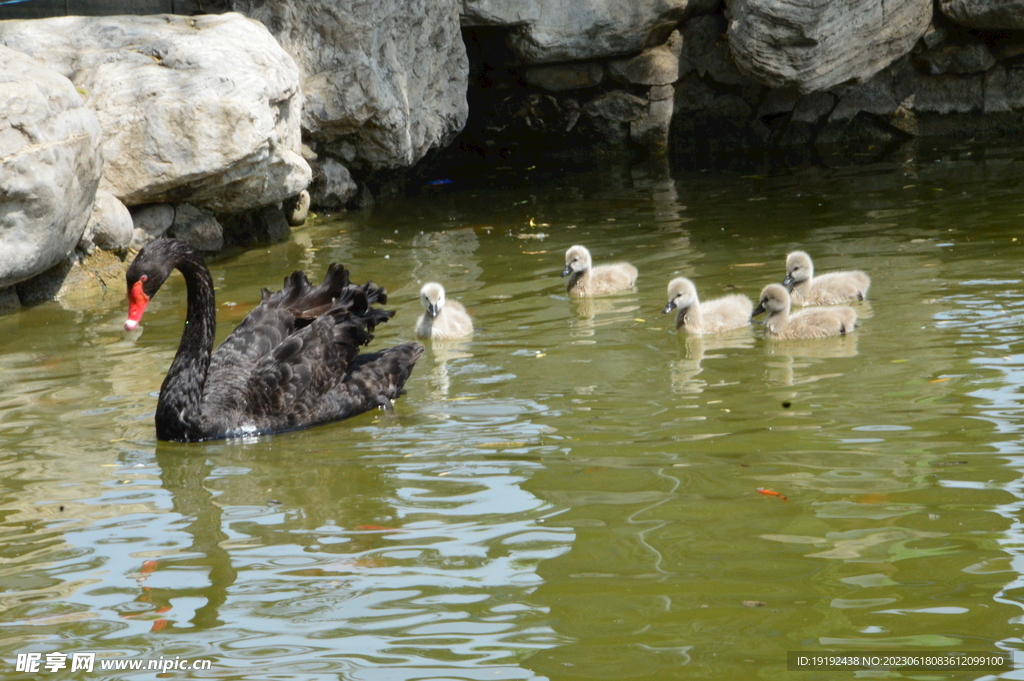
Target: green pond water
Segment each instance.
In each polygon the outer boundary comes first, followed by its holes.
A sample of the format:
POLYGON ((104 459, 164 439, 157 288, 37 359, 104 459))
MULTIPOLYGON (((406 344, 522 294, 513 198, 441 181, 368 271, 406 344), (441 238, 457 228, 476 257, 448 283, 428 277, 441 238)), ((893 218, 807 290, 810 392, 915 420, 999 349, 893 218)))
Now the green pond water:
POLYGON ((554 177, 523 173, 451 185, 295 230, 288 242, 213 260, 221 338, 294 268, 318 280, 333 260, 387 287, 395 319, 380 328, 372 349, 413 338, 421 283, 436 279, 472 313, 478 330, 470 341, 428 347, 395 410, 279 436, 188 445, 156 443, 152 417, 161 380, 177 347, 185 312, 184 281, 175 275, 149 306, 140 335, 123 332, 126 306, 120 289, 88 309, 52 303, 0 316, 0 679, 158 679, 155 671, 99 671, 102 660, 210 660, 208 671, 169 671, 163 678, 326 680, 1024 678, 1024 672, 787 671, 787 651, 1024 651, 1024 445, 1024 285, 1024 148, 963 145, 878 164, 745 175, 611 168, 554 177), (812 342, 766 343, 760 329, 697 340, 678 335, 663 310, 668 279, 688 275, 705 299, 736 291, 755 298, 764 284, 781 281, 787 251, 809 250, 819 271, 857 267, 873 276, 869 301, 856 304, 861 326, 848 337, 812 342), (636 291, 583 303, 566 299, 563 251, 576 242, 590 247, 596 261, 629 260, 641 271, 636 291), (18 653, 96 653, 95 671, 16 671, 18 653))

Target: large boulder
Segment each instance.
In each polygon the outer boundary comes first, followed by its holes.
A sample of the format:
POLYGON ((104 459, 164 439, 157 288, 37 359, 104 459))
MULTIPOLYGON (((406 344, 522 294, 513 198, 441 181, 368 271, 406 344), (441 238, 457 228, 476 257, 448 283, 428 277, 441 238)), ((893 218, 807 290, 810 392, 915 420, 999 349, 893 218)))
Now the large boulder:
POLYGON ((298 70, 294 62, 261 24, 238 14, 187 17, 171 16, 64 17, 41 20, 0 22, 0 43, 36 58, 72 80, 100 122, 103 132, 104 167, 101 186, 129 206, 145 203, 184 201, 215 212, 234 212, 266 205, 296 194, 308 185, 312 171, 299 153, 301 96, 298 70))
POLYGON ((632 58, 620 60, 612 60, 608 65, 610 75, 615 81, 632 84, 660 86, 673 84, 679 79, 681 50, 683 40, 679 31, 674 31, 665 44, 651 48, 632 58))
POLYGON ((938 5, 942 13, 956 23, 974 28, 1002 30, 1019 30, 1024 29, 1024 0, 939 0, 938 5))
POLYGON ((312 193, 311 200, 315 205, 330 209, 344 208, 356 195, 358 191, 358 186, 352 178, 348 168, 332 157, 326 157, 317 162, 317 171, 315 180, 312 186, 312 193))
POLYGON ((646 0, 642 2, 622 2, 618 0, 574 0, 570 2, 552 2, 548 0, 462 0, 462 24, 469 26, 501 26, 510 28, 509 45, 517 57, 525 63, 534 64, 580 60, 635 54, 650 46, 664 43, 679 21, 696 9, 711 9, 717 2, 686 0, 646 0))
POLYGON ((180 204, 175 207, 173 223, 167 232, 168 236, 186 241, 194 247, 203 251, 220 251, 224 246, 223 228, 216 218, 188 204, 180 204))
POLYGON ((907 53, 929 27, 933 10, 933 0, 767 0, 726 0, 731 19, 728 30, 729 46, 739 69, 772 88, 795 87, 803 93, 824 90, 848 81, 864 81, 907 53))
POLYGON ((232 7, 266 24, 298 63, 303 75, 303 126, 318 152, 334 155, 350 167, 371 170, 411 167, 432 149, 445 147, 464 126, 469 112, 467 103, 468 61, 460 32, 458 0, 297 0, 234 0, 232 7))
POLYGON ((79 242, 78 249, 88 254, 97 247, 103 250, 119 252, 127 250, 131 243, 134 227, 132 217, 127 207, 109 192, 98 189, 86 229, 79 242))
POLYGON ((89 219, 100 178, 102 164, 100 125, 70 80, 22 53, 0 46, 0 216, 0 289, 28 279, 66 260, 82 236, 89 219))

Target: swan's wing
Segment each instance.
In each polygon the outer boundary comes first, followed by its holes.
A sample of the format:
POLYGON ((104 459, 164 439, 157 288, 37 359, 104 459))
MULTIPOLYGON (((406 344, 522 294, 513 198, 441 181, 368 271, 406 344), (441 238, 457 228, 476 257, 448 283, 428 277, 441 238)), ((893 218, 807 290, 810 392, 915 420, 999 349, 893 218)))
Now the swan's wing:
POLYGON ((352 363, 349 376, 325 397, 324 406, 334 413, 346 415, 361 413, 377 407, 390 408, 391 402, 404 393, 404 387, 412 372, 414 365, 424 351, 424 346, 415 342, 407 342, 378 352, 358 355, 352 363))
POLYGON ((335 372, 344 374, 350 359, 352 343, 340 344, 334 342, 334 319, 324 316, 288 337, 269 354, 256 362, 248 376, 241 393, 243 397, 237 426, 251 428, 257 431, 274 431, 295 428, 314 422, 311 416, 317 412, 317 404, 338 378, 335 372))
POLYGON ((392 317, 394 312, 370 308, 369 300, 382 292, 370 283, 362 287, 349 287, 327 312, 286 338, 268 354, 255 361, 240 392, 239 425, 251 425, 259 431, 280 430, 304 426, 347 416, 331 412, 330 403, 324 399, 337 385, 345 380, 361 346, 371 342, 376 325, 392 317))
MULTIPOLYGON (((347 291, 357 289, 350 284, 348 271, 339 264, 331 264, 322 284, 314 288, 302 272, 296 271, 286 278, 281 290, 272 293, 264 288, 262 301, 225 340, 212 355, 204 392, 204 412, 221 413, 237 408, 239 397, 244 389, 255 364, 274 350, 290 335, 330 309, 347 291)), ((375 301, 386 302, 386 292, 371 284, 361 288, 375 301)))
POLYGON ((212 355, 204 391, 204 410, 223 411, 231 408, 247 382, 252 368, 259 359, 266 356, 282 343, 295 329, 295 318, 286 310, 271 308, 262 303, 251 312, 217 349, 212 355))

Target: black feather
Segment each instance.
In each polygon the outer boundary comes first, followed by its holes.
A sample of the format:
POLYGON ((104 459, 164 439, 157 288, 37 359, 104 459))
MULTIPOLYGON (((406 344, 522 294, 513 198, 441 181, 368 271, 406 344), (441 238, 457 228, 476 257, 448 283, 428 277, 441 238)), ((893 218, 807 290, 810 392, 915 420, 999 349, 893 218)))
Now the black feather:
POLYGON ((177 353, 161 389, 156 416, 157 434, 160 439, 193 441, 290 430, 342 419, 391 402, 400 395, 424 347, 409 342, 373 354, 359 355, 359 348, 372 342, 375 327, 395 314, 372 306, 387 301, 386 290, 370 282, 362 286, 351 285, 348 271, 339 264, 331 264, 322 283, 314 287, 301 271, 287 277, 280 292, 262 291, 261 302, 211 355, 215 325, 215 307, 212 280, 200 254, 180 240, 161 239, 144 246, 128 270, 128 289, 145 274, 145 292, 152 297, 174 267, 184 273, 188 291, 188 321, 177 353))

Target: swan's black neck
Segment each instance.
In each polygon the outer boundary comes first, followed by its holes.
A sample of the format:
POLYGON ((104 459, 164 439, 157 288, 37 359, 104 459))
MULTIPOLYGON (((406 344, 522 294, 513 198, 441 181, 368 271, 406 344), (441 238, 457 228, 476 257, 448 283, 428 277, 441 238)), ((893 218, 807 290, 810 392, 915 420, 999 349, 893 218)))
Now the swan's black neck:
POLYGON ((213 347, 216 323, 216 312, 212 278, 200 254, 190 248, 178 252, 172 265, 184 274, 187 290, 187 316, 179 347, 162 385, 156 412, 157 438, 163 440, 191 441, 203 439, 202 399, 213 347))

